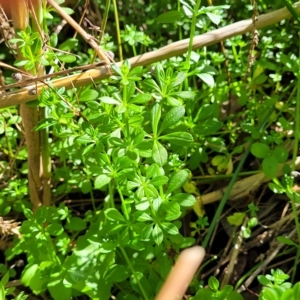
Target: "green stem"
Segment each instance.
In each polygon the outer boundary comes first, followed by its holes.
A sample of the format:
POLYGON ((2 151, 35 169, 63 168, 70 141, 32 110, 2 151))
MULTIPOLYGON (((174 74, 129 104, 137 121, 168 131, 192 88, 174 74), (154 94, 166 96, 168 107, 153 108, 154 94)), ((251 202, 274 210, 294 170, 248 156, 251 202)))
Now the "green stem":
POLYGON ((109 9, 111 4, 111 0, 106 0, 106 4, 105 9, 103 16, 102 24, 101 26, 101 30, 99 35, 99 39, 100 43, 101 43, 106 27, 109 11, 109 9))
POLYGON ((121 200, 124 213, 127 220, 129 220, 129 213, 127 209, 125 200, 121 190, 117 184, 117 189, 121 200))
POLYGON ((130 143, 131 139, 130 133, 129 120, 129 116, 127 107, 128 101, 127 97, 128 97, 127 85, 124 85, 123 88, 123 97, 122 102, 123 100, 123 104, 125 107, 124 117, 125 125, 125 130, 124 134, 127 142, 130 143))
POLYGON ((111 182, 110 181, 108 185, 109 193, 109 198, 108 205, 110 206, 107 206, 113 208, 115 207, 114 198, 114 184, 111 182))
POLYGON ((137 284, 140 289, 141 292, 144 298, 144 299, 148 300, 150 298, 148 298, 146 293, 142 285, 141 284, 139 279, 136 273, 126 252, 124 248, 120 246, 121 247, 119 247, 126 261, 126 262, 130 269, 132 273, 135 278, 137 284))
MULTIPOLYGON (((101 27, 101 29, 99 35, 99 47, 103 38, 106 27, 109 11, 109 9, 111 4, 111 0, 106 0, 105 10, 103 16, 101 27)), ((97 57, 97 55, 95 51, 92 59, 91 62, 92 63, 93 63, 97 57)))
MULTIPOLYGON (((298 70, 297 91, 296 103, 295 120, 295 128, 293 154, 293 160, 292 158, 293 163, 292 170, 295 171, 296 169, 296 161, 298 153, 299 141, 299 136, 300 132, 299 128, 300 118, 299 113, 300 115, 300 73, 298 70)), ((293 193, 291 198, 291 202, 293 213, 294 218, 298 237, 298 241, 300 241, 300 231, 299 222, 296 205, 297 202, 295 194, 293 193)), ((300 246, 299 244, 297 251, 296 257, 294 261, 294 264, 292 276, 292 281, 293 283, 295 278, 298 262, 299 264, 300 250, 300 246)), ((298 55, 300 58, 300 42, 299 45, 299 55, 298 55)), ((297 18, 299 22, 299 16, 297 12, 297 18)), ((300 64, 299 62, 297 63, 300 64)), ((299 61, 299 57, 298 60, 299 61)))
MULTIPOLYGON (((293 193, 293 195, 291 198, 291 202, 293 214, 295 220, 295 224, 298 237, 298 241, 299 241, 300 235, 300 228, 298 214, 297 210, 296 205, 297 202, 295 193, 293 193)), ((298 245, 296 256, 294 263, 292 275, 291 282, 295 282, 295 278, 298 264, 299 264, 300 252, 300 245, 298 245)))
POLYGON ((123 61, 122 45, 121 40, 120 29, 118 13, 117 7, 116 0, 113 0, 114 13, 116 26, 116 31, 118 47, 119 56, 119 60, 122 61, 123 61))
MULTIPOLYGON (((182 31, 182 27, 180 24, 178 27, 179 36, 179 40, 182 40, 183 38, 182 31)), ((177 3, 177 8, 178 12, 182 13, 181 12, 181 5, 180 0, 178 0, 177 3)))
POLYGON ((187 61, 190 66, 191 51, 192 53, 193 43, 193 39, 195 35, 195 31, 196 25, 197 15, 201 4, 201 0, 197 0, 197 3, 196 3, 192 18, 191 26, 190 37, 188 50, 187 57, 187 61))
MULTIPOLYGON (((206 247, 210 239, 214 229, 219 219, 225 205, 228 199, 234 184, 237 180, 240 172, 245 162, 245 161, 249 154, 252 143, 253 145, 254 139, 251 139, 248 147, 241 159, 240 163, 239 163, 235 172, 221 200, 210 226, 202 244, 204 248, 206 247)), ((270 109, 267 114, 264 120, 259 127, 260 132, 264 127, 270 115, 271 115, 272 109, 270 109)))

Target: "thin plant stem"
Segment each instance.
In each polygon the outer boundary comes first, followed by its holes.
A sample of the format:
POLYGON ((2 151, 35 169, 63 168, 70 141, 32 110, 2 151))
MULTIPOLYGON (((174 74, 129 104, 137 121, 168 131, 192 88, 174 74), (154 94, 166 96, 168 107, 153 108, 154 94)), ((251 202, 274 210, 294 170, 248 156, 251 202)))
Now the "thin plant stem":
MULTIPOLYGON (((296 169, 296 160, 298 152, 299 142, 299 135, 300 133, 299 128, 300 120, 299 122, 300 115, 299 117, 300 109, 300 73, 298 70, 297 79, 297 95, 296 99, 295 122, 294 139, 293 156, 293 160, 292 158, 293 163, 292 170, 295 171, 296 169)), ((296 205, 297 202, 295 193, 293 192, 290 198, 294 217, 295 221, 296 229, 298 237, 298 242, 300 239, 300 227, 299 222, 296 205)), ((296 19, 300 23, 300 16, 298 11, 293 7, 288 0, 284 0, 285 5, 290 12, 296 19)), ((299 261, 300 255, 300 244, 297 249, 296 257, 294 261, 292 276, 292 282, 294 282, 299 261)), ((300 64, 300 44, 299 42, 298 63, 298 67, 300 64)))
POLYGON ((128 108, 127 110, 128 98, 127 100, 128 96, 127 85, 124 85, 123 88, 123 104, 125 107, 124 117, 125 121, 125 138, 127 142, 130 142, 131 138, 130 134, 129 121, 128 108))
POLYGON ((148 298, 146 293, 135 271, 127 254, 124 248, 120 246, 121 247, 119 247, 125 259, 127 264, 131 271, 135 279, 137 284, 140 289, 143 296, 145 300, 146 300, 150 299, 148 298))
MULTIPOLYGON (((300 114, 300 74, 298 71, 297 90, 296 104, 295 117, 295 125, 294 138, 293 157, 292 162, 293 160, 293 165, 292 170, 295 171, 296 169, 296 160, 298 152, 299 142, 299 135, 300 133, 299 128, 300 120, 299 122, 300 114)), ((294 217, 295 221, 296 229, 298 237, 298 242, 300 239, 300 227, 299 222, 296 205, 297 202, 295 193, 293 193, 291 199, 291 203, 294 217)), ((296 274, 297 267, 299 262, 300 254, 300 244, 297 249, 296 258, 295 257, 292 275, 292 282, 294 282, 296 274)), ((299 44, 299 56, 300 58, 300 42, 299 44)), ((298 18, 298 23, 300 19, 298 13, 297 12, 298 18)), ((298 64, 300 64, 299 58, 298 59, 298 64)))
POLYGON ((117 5, 116 0, 113 0, 114 13, 116 26, 116 31, 118 47, 119 56, 119 60, 122 61, 123 61, 122 43, 121 42, 120 28, 119 21, 117 5))
POLYGON ((201 0, 197 0, 197 3, 196 3, 192 18, 191 26, 190 37, 188 49, 187 57, 186 61, 187 59, 188 64, 190 64, 191 53, 193 48, 193 40, 195 35, 195 31, 197 18, 197 14, 201 4, 201 0))
MULTIPOLYGON (((106 3, 105 10, 103 16, 103 18, 100 30, 99 37, 99 47, 100 45, 105 32, 107 22, 111 0, 107 0, 106 3)), ((95 60, 97 56, 96 52, 95 51, 91 62, 93 63, 95 60)))
POLYGON ((127 209, 125 200, 121 190, 119 186, 118 185, 117 183, 117 188, 122 204, 124 215, 125 213, 126 220, 129 220, 129 213, 127 209))
MULTIPOLYGON (((238 178, 240 172, 249 154, 252 143, 253 145, 254 139, 251 139, 251 140, 247 149, 243 155, 232 178, 231 179, 229 184, 221 200, 210 226, 202 244, 202 247, 206 247, 210 239, 216 225, 220 217, 224 207, 228 199, 232 189, 234 185, 238 178)), ((264 120, 259 127, 260 132, 264 127, 267 122, 267 121, 270 116, 273 109, 270 109, 266 115, 265 119, 264 120)))

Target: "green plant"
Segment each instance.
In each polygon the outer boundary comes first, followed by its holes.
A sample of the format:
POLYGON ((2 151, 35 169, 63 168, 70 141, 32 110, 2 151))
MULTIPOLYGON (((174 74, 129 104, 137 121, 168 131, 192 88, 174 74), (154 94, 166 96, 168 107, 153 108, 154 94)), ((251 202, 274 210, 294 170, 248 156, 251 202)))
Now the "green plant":
POLYGON ((286 281, 289 277, 289 275, 285 274, 279 269, 275 270, 271 269, 271 275, 262 276, 264 275, 257 276, 259 281, 264 287, 259 296, 259 300, 272 300, 270 299, 279 300, 284 300, 288 299, 295 300, 299 298, 300 292, 299 287, 300 289, 300 284, 299 282, 292 287, 292 284, 286 281))
POLYGON ((200 291, 197 292, 195 297, 192 297, 193 300, 208 299, 229 300, 243 300, 243 297, 235 291, 234 291, 232 286, 228 285, 227 285, 223 287, 219 290, 219 284, 218 280, 214 277, 210 277, 208 281, 208 284, 209 288, 203 288, 198 290, 200 291))

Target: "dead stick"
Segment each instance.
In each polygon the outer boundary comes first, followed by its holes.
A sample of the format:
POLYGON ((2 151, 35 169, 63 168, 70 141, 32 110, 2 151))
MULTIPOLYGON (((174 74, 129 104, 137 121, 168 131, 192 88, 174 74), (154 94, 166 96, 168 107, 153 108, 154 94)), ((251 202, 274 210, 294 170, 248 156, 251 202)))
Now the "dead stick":
POLYGON ((57 10, 57 11, 62 17, 64 19, 80 34, 83 38, 95 51, 100 59, 109 64, 110 62, 109 58, 105 53, 93 39, 92 36, 87 33, 74 19, 70 16, 53 0, 47 0, 48 4, 50 4, 53 8, 57 10))

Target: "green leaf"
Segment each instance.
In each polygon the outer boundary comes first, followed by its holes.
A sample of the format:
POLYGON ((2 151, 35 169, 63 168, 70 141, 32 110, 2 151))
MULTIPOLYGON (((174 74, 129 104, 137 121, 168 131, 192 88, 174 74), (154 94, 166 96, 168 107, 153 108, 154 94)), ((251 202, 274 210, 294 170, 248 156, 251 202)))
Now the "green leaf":
MULTIPOLYGON (((149 205, 149 202, 146 200, 142 200, 135 205, 137 206, 135 206, 137 210, 142 211, 146 211, 144 210, 148 209, 149 205)), ((141 198, 144 196, 144 192, 142 196, 142 197, 139 197, 138 195, 139 191, 138 189, 137 193, 136 193, 138 198, 141 198)), ((142 217, 145 215, 140 216, 142 217)))
POLYGON ((130 102, 132 103, 139 104, 144 104, 150 101, 152 97, 152 95, 150 94, 143 93, 145 94, 138 94, 136 97, 132 98, 130 102))
POLYGON ((121 70, 116 64, 112 64, 111 67, 112 69, 117 75, 122 76, 123 75, 121 70))
POLYGON ((293 287, 293 293, 294 299, 300 299, 300 282, 296 283, 293 287))
MULTIPOLYGON (((214 118, 213 119, 209 119, 204 121, 197 125, 193 128, 194 132, 200 135, 211 135, 219 131, 222 127, 222 122, 214 118)), ((216 139, 218 138, 213 138, 216 139)))
POLYGON ((56 280, 55 282, 48 285, 48 289, 50 293, 52 299, 71 299, 72 293, 72 288, 65 285, 62 277, 61 280, 56 280))
POLYGON ((150 225, 146 225, 143 229, 141 233, 141 239, 144 240, 149 240, 153 231, 153 224, 148 224, 150 225))
POLYGON ((94 142, 94 140, 90 138, 90 136, 86 134, 83 135, 78 137, 77 136, 76 141, 80 144, 85 144, 89 143, 94 142))
POLYGON ((108 176, 104 174, 102 174, 98 176, 95 179, 95 180, 94 184, 96 189, 100 189, 104 186, 108 184, 111 180, 111 177, 108 176))
MULTIPOLYGON (((10 275, 9 277, 9 272, 4 273, 6 274, 1 278, 1 284, 4 286, 8 283, 9 279, 10 275)), ((1 296, 0 299, 2 299, 1 296)), ((3 299, 5 299, 4 297, 3 299)))
POLYGON ((274 183, 269 183, 268 185, 271 190, 275 193, 277 194, 281 194, 285 193, 285 188, 281 186, 274 183))
POLYGON ((155 163, 151 165, 147 168, 146 173, 146 178, 148 179, 159 175, 160 173, 159 171, 160 167, 156 164, 155 163))
POLYGON ((50 43, 51 47, 55 47, 57 46, 58 38, 57 34, 56 33, 52 33, 50 36, 50 43))
POLYGON ((258 158, 265 158, 270 154, 270 150, 268 145, 261 143, 255 143, 251 145, 251 150, 250 150, 253 155, 258 158))
POLYGON ((164 176, 159 176, 155 177, 149 182, 155 186, 161 186, 167 183, 168 181, 168 177, 164 176))
POLYGON ((152 236, 156 244, 159 245, 162 243, 163 239, 163 233, 161 229, 158 224, 155 224, 155 225, 152 232, 152 236))
POLYGON ((158 134, 159 134, 165 130, 177 124, 183 117, 185 113, 185 108, 182 106, 177 106, 179 107, 175 107, 169 110, 167 114, 166 114, 162 123, 159 130, 158 134))
POLYGON ((166 150, 159 142, 155 141, 154 141, 153 145, 152 156, 153 159, 155 163, 156 163, 160 166, 162 166, 166 164, 168 158, 168 154, 166 150))
POLYGON ((117 100, 113 98, 104 96, 105 97, 101 97, 98 99, 104 103, 114 105, 120 105, 120 102, 117 100))
POLYGON ((289 153, 287 149, 281 146, 277 146, 274 150, 273 154, 279 163, 283 163, 287 161, 289 154, 289 153))
POLYGON ((52 224, 51 224, 46 227, 46 231, 51 235, 53 236, 57 236, 61 234, 62 232, 63 234, 64 229, 62 225, 58 223, 54 223, 52 224))
POLYGON ((278 170, 279 166, 279 164, 276 158, 272 155, 272 156, 267 157, 263 159, 262 165, 262 169, 265 175, 271 179, 275 178, 277 175, 278 170))
POLYGON ((213 298, 214 292, 208 288, 202 288, 198 290, 196 296, 191 299, 192 300, 204 300, 202 299, 212 300, 213 298))
POLYGON ((173 10, 175 11, 169 11, 160 15, 156 18, 157 22, 162 23, 174 23, 181 19, 181 12, 177 11, 173 10))
POLYGON ((66 226, 66 229, 73 231, 81 231, 86 229, 86 221, 81 218, 77 217, 72 217, 69 221, 66 226))
POLYGON ((95 144, 89 144, 91 145, 87 145, 84 149, 82 153, 82 156, 86 156, 91 154, 95 146, 95 144))
POLYGON ((38 126, 36 127, 35 127, 34 131, 36 131, 50 127, 58 123, 58 121, 56 119, 52 118, 45 118, 40 121, 38 126))
POLYGON ((120 146, 124 145, 124 141, 121 139, 117 137, 110 137, 112 138, 108 138, 110 139, 108 140, 111 145, 116 146, 120 146))
POLYGON ((96 99, 97 99, 97 98, 99 94, 96 90, 90 89, 85 89, 84 91, 80 93, 79 100, 79 101, 84 102, 92 101, 96 99))
POLYGON ((164 218, 164 220, 170 221, 178 219, 180 216, 181 215, 180 206, 177 202, 164 202, 163 204, 163 208, 165 213, 164 218))
POLYGON ((66 63, 71 63, 75 61, 76 61, 76 57, 75 55, 67 54, 61 54, 63 55, 59 55, 59 60, 66 63))
POLYGON ((24 67, 25 70, 28 71, 33 70, 35 67, 35 65, 33 61, 27 61, 27 62, 24 67))
POLYGON ((148 214, 144 212, 138 214, 140 215, 138 216, 137 219, 139 222, 152 221, 152 217, 148 214))
POLYGON ((14 62, 14 66, 18 67, 22 67, 26 65, 28 62, 28 60, 17 60, 14 62))
POLYGON ((170 179, 169 182, 167 193, 170 193, 179 188, 182 187, 187 180, 189 175, 189 172, 186 170, 179 170, 181 171, 172 174, 170 179))
POLYGON ((22 119, 21 118, 20 116, 14 116, 10 117, 10 118, 7 123, 8 124, 15 124, 20 123, 22 119))
POLYGON ((210 275, 208 282, 209 287, 214 291, 218 291, 219 287, 219 283, 217 279, 215 277, 211 276, 210 275))
POLYGON ((40 206, 37 211, 36 214, 36 220, 38 224, 44 224, 42 223, 46 222, 48 214, 48 208, 44 206, 40 206))
POLYGON ((4 286, 1 282, 0 284, 0 299, 5 299, 5 291, 4 286))
POLYGON ((214 24, 219 25, 219 24, 221 20, 221 16, 213 13, 208 12, 206 13, 209 18, 214 24))
POLYGON ((194 99, 195 95, 195 93, 191 91, 182 91, 180 92, 172 93, 171 95, 175 97, 179 97, 180 98, 189 100, 194 99))
POLYGON ((207 73, 199 73, 201 74, 196 74, 199 78, 209 86, 211 87, 214 86, 215 83, 214 80, 213 76, 207 73))
POLYGON ((128 267, 123 266, 125 265, 119 265, 115 264, 111 266, 110 266, 105 276, 105 280, 107 280, 113 282, 121 282, 125 280, 128 276, 128 267))
POLYGON ((34 276, 38 271, 39 270, 39 266, 36 264, 32 265, 27 265, 27 266, 23 272, 22 275, 21 281, 23 285, 28 287, 29 286, 31 281, 34 276))
POLYGON ((114 208, 109 208, 105 210, 104 213, 107 219, 108 219, 112 221, 119 221, 124 222, 125 220, 121 213, 116 209, 114 208))
POLYGON ((213 150, 214 151, 221 153, 227 152, 227 147, 225 143, 224 139, 218 137, 214 137, 212 138, 208 138, 206 139, 206 143, 207 147, 213 150))
POLYGON ((194 122, 201 121, 205 120, 210 118, 211 114, 212 116, 215 110, 215 106, 210 104, 204 104, 203 106, 202 104, 195 118, 194 122))
POLYGON ((168 134, 167 134, 160 137, 160 139, 169 141, 170 142, 176 145, 181 146, 187 146, 187 147, 193 142, 193 138, 191 134, 186 132, 176 132, 168 134))
POLYGON ((156 103, 151 110, 151 120, 152 128, 154 136, 157 134, 158 124, 161 117, 161 108, 159 104, 157 103, 156 103))
POLYGON ((236 291, 232 291, 228 294, 227 299, 234 300, 244 300, 243 296, 237 292, 236 291))
POLYGON ((271 279, 270 281, 265 275, 258 275, 257 278, 259 282, 260 283, 264 286, 272 285, 271 279))
POLYGON ((177 235, 179 232, 178 228, 173 224, 168 222, 163 222, 160 224, 164 231, 166 231, 168 234, 173 235, 177 235))
POLYGON ((173 80, 172 81, 169 86, 169 89, 171 89, 179 85, 184 81, 187 76, 185 72, 180 72, 175 76, 177 77, 173 80))
POLYGON ((227 220, 230 225, 235 226, 240 226, 242 224, 245 217, 245 213, 240 212, 236 212, 232 215, 227 217, 227 220))
POLYGON ((297 247, 298 245, 289 238, 282 236, 278 236, 277 239, 280 243, 284 243, 283 244, 297 247))
POLYGON ((74 38, 69 38, 71 39, 68 39, 64 42, 60 44, 59 49, 64 51, 68 51, 72 50, 73 51, 76 47, 77 49, 78 44, 78 40, 74 38))
POLYGON ((83 194, 85 194, 89 193, 92 189, 92 185, 90 180, 88 179, 86 179, 82 181, 79 184, 79 186, 83 194))
POLYGON ((172 201, 176 201, 180 206, 185 207, 189 207, 193 206, 196 202, 196 200, 194 196, 190 194, 183 193, 179 193, 174 195, 169 198, 172 201))

